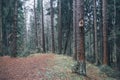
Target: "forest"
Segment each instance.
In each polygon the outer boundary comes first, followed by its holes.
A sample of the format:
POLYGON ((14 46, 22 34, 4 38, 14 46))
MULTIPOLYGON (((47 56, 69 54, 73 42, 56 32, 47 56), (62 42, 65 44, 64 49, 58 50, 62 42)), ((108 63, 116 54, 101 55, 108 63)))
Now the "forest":
POLYGON ((120 21, 120 0, 0 0, 0 80, 120 80, 120 21))

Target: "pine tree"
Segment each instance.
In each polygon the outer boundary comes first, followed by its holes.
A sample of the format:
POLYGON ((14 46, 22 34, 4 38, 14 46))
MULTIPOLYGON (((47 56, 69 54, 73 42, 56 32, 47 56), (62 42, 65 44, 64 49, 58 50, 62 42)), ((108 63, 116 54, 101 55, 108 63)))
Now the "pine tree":
POLYGON ((97 15, 96 10, 96 0, 94 0, 94 39, 95 43, 94 41, 95 45, 95 52, 96 64, 98 64, 98 48, 97 41, 98 43, 97 36, 97 17, 96 13, 97 15))
POLYGON ((61 20, 61 0, 58 0, 58 10, 59 8, 58 19, 59 19, 58 22, 58 49, 59 51, 58 50, 59 54, 62 54, 62 28, 61 23, 62 25, 61 20))
POLYGON ((12 53, 13 51, 12 57, 16 57, 17 55, 17 23, 18 19, 17 21, 18 13, 18 0, 15 0, 14 13, 14 20, 13 33, 13 39, 12 46, 13 44, 12 49, 12 53))
POLYGON ((78 19, 77 24, 77 33, 76 31, 77 37, 77 60, 78 62, 76 66, 76 71, 77 73, 82 75, 86 75, 86 70, 85 55, 85 45, 84 40, 85 42, 84 35, 85 37, 84 32, 84 0, 77 0, 77 13, 76 17, 78 18, 77 21, 78 19))
POLYGON ((103 0, 103 6, 102 4, 103 12, 102 10, 103 18, 103 55, 104 55, 103 59, 103 63, 104 65, 108 65, 108 51, 107 46, 108 48, 107 41, 107 25, 108 27, 107 20, 107 0, 103 0))
POLYGON ((50 0, 50 8, 51 12, 50 10, 51 20, 51 29, 52 41, 52 51, 54 54, 55 50, 55 46, 54 42, 55 44, 54 37, 54 15, 53 4, 53 0, 50 0))
POLYGON ((43 52, 47 52, 45 50, 45 40, 44 27, 44 18, 43 5, 43 0, 41 0, 41 3, 42 7, 41 5, 42 9, 42 46, 43 52))
POLYGON ((2 52, 2 0, 0 0, 0 55, 2 52))
POLYGON ((36 9, 36 0, 34 0, 34 20, 35 32, 35 37, 36 49, 38 49, 38 33, 37 26, 37 22, 36 9))
POLYGON ((76 24, 76 19, 77 21, 76 17, 77 19, 76 14, 77 14, 76 10, 76 6, 77 0, 73 0, 73 33, 74 45, 74 52, 73 57, 76 61, 77 59, 77 43, 76 39, 77 41, 76 36, 77 38, 76 29, 77 25, 76 24))

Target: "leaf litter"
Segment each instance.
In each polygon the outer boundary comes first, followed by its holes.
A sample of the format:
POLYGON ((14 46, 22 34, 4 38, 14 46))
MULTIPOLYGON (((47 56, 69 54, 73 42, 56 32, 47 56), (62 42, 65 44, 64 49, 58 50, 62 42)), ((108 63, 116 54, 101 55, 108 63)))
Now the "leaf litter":
POLYGON ((87 75, 88 77, 81 76, 74 73, 72 73, 71 69, 73 66, 75 62, 76 61, 73 61, 71 57, 61 55, 51 54, 34 54, 24 58, 12 58, 8 56, 0 57, 0 80, 115 80, 115 79, 107 77, 107 75, 103 73, 100 72, 99 68, 98 68, 91 64, 87 62, 87 75))

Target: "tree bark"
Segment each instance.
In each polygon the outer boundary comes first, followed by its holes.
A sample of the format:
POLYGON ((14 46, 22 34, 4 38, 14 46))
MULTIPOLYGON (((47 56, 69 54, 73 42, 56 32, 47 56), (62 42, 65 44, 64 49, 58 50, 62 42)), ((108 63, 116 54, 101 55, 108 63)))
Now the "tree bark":
POLYGON ((113 35, 114 39, 113 43, 114 45, 113 52, 116 56, 117 51, 116 48, 117 50, 116 39, 116 0, 114 0, 114 12, 113 25, 113 35))
POLYGON ((94 41, 95 47, 95 54, 96 64, 100 63, 97 61, 99 61, 98 54, 98 46, 97 41, 98 43, 97 36, 97 22, 96 9, 96 0, 94 0, 94 39, 95 43, 94 41))
POLYGON ((116 54, 116 58, 117 60, 116 59, 117 68, 120 72, 120 51, 118 47, 117 46, 117 50, 118 52, 116 54))
POLYGON ((13 33, 13 40, 12 45, 13 43, 12 50, 12 54, 13 52, 12 57, 16 57, 17 55, 17 23, 18 11, 18 0, 15 0, 14 15, 14 20, 13 33))
POLYGON ((58 7, 59 11, 58 18, 59 19, 58 22, 58 51, 59 49, 58 53, 61 54, 62 54, 62 32, 61 19, 61 0, 58 0, 58 7))
POLYGON ((0 54, 2 54, 2 0, 0 0, 0 54))
POLYGON ((38 33, 37 28, 37 23, 36 10, 36 0, 34 0, 34 20, 35 32, 35 37, 36 49, 38 49, 38 36, 37 31, 38 33))
MULTIPOLYGON (((70 31, 71 25, 69 25, 68 31, 66 35, 68 36, 66 36, 67 38, 65 42, 64 53, 65 55, 67 51, 68 42, 69 44, 71 40, 70 39, 71 34, 70 31)), ((70 21, 69 20, 69 22, 70 22, 70 21)))
POLYGON ((78 58, 79 66, 80 67, 79 70, 79 74, 86 75, 86 69, 85 56, 85 50, 84 37, 84 0, 77 0, 77 4, 78 16, 77 14, 78 20, 78 25, 77 23, 79 30, 80 31, 78 31, 80 36, 79 39, 80 37, 79 41, 80 39, 79 43, 80 43, 79 49, 79 53, 77 54, 79 54, 78 58))
POLYGON ((118 54, 120 53, 117 51, 117 47, 116 40, 117 39, 116 32, 116 0, 114 0, 114 10, 113 14, 114 12, 113 25, 113 38, 114 36, 113 44, 114 48, 113 46, 113 56, 116 61, 115 67, 117 67, 117 68, 120 72, 120 63, 119 65, 120 61, 119 63, 120 59, 119 57, 120 57, 118 54), (114 55, 115 53, 115 57, 114 55))
POLYGON ((107 0, 103 0, 103 6, 102 4, 103 12, 102 10, 103 18, 103 63, 104 65, 108 65, 108 58, 107 45, 107 25, 108 27, 107 22, 107 0))
POLYGON ((51 13, 50 11, 51 17, 51 29, 52 41, 52 52, 55 53, 55 46, 54 42, 55 44, 54 37, 54 15, 53 4, 53 0, 50 0, 50 7, 51 13))
POLYGON ((42 0, 41 4, 42 4, 41 8, 42 6, 42 46, 43 52, 46 52, 45 47, 45 40, 44 27, 44 17, 43 4, 43 0, 42 0))
POLYGON ((76 12, 77 5, 76 7, 77 0, 73 0, 73 34, 74 46, 74 50, 73 59, 77 60, 77 40, 76 42, 77 38, 76 40, 77 35, 76 30, 77 25, 76 24, 77 19, 76 14, 77 16, 77 10, 76 12))

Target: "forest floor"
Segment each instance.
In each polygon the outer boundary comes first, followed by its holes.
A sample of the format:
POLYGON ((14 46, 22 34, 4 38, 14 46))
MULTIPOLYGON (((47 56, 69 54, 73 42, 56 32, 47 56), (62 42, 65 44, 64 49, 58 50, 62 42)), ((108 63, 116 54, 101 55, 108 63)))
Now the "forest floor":
POLYGON ((33 54, 35 55, 31 55, 25 58, 11 58, 8 56, 0 57, 0 80, 117 80, 112 78, 111 78, 106 75, 106 74, 102 72, 95 66, 87 62, 87 75, 88 77, 81 76, 74 73, 72 73, 71 69, 74 64, 75 64, 75 60, 74 62, 71 57, 63 56, 64 55, 48 54, 33 54))

